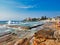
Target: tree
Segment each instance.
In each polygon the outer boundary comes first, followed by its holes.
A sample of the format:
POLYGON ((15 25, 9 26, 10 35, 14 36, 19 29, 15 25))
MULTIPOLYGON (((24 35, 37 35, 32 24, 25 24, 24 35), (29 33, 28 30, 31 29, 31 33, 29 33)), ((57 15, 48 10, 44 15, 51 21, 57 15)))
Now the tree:
POLYGON ((42 20, 44 20, 49 19, 45 16, 42 16, 41 19, 42 20))

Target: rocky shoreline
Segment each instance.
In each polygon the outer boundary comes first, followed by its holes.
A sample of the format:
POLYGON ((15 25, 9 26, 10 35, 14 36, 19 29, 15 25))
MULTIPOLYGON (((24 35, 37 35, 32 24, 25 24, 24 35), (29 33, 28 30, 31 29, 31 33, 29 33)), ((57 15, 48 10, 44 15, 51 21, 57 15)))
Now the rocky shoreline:
POLYGON ((46 23, 43 27, 45 28, 41 30, 40 30, 33 35, 35 35, 33 41, 34 39, 33 44, 34 45, 60 45, 60 30, 57 29, 60 29, 60 27, 57 27, 59 26, 55 23, 51 23, 53 24, 48 25, 50 24, 47 25, 46 23), (46 26, 45 27, 45 25, 46 25, 46 26))
MULTIPOLYGON (((37 28, 36 30, 38 31, 34 33, 33 36, 30 35, 32 33, 30 32, 31 30, 29 32, 27 30, 21 32, 21 30, 20 31, 17 31, 18 34, 15 34, 13 33, 13 34, 9 34, 8 36, 5 35, 5 38, 0 39, 0 41, 1 42, 0 45, 4 45, 5 44, 5 45, 60 45, 60 27, 58 27, 58 24, 54 22, 53 23, 46 23, 46 24, 42 25, 43 28, 42 29, 39 29, 37 28), (20 34, 23 33, 25 36, 21 36, 25 38, 19 38, 20 34), (25 34, 25 33, 27 33, 25 34), (27 32, 26 31, 27 31, 27 32), (19 36, 18 35, 19 35, 19 36), (1 41, 2 40, 2 41, 1 41)), ((40 27, 39 28, 40 28, 40 27)))

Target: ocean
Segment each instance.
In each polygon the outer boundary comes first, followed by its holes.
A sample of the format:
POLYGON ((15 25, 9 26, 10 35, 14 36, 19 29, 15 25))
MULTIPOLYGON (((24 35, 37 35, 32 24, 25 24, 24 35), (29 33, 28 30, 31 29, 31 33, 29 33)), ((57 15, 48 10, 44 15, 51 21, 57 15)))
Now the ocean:
MULTIPOLYGON (((20 21, 11 21, 10 20, 10 24, 19 24, 20 21)), ((0 21, 0 24, 8 24, 9 22, 9 21, 0 21)))
MULTIPOLYGON (((6 34, 4 33, 9 33, 10 32, 15 33, 20 37, 22 38, 23 37, 26 35, 31 34, 33 34, 37 31, 39 30, 36 30, 36 28, 30 30, 24 31, 22 31, 22 30, 18 33, 16 29, 8 28, 8 29, 5 27, 0 26, 0 36, 6 34)), ((21 26, 27 26, 32 27, 37 25, 45 23, 43 21, 33 22, 23 22, 17 21, 13 21, 9 24, 12 25, 13 24, 16 25, 14 24, 21 26), (14 23, 12 23, 12 22, 13 22, 14 23)), ((3 25, 8 24, 9 26, 8 21, 0 21, 0 25, 3 24, 3 25)))

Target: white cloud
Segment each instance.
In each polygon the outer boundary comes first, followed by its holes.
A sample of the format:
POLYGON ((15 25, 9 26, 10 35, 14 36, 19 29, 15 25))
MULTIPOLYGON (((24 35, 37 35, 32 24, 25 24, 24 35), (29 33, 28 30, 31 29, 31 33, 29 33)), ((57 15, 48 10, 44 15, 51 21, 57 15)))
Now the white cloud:
POLYGON ((30 8, 34 8, 36 6, 15 6, 18 8, 26 9, 30 8))
MULTIPOLYGON (((12 6, 13 4, 13 6, 18 8, 27 9, 36 7, 36 3, 35 5, 27 5, 23 3, 16 2, 12 0, 2 0, 3 2, 11 5, 12 6)), ((35 0, 30 0, 33 1, 35 0)), ((28 0, 24 0, 26 1, 28 0)))

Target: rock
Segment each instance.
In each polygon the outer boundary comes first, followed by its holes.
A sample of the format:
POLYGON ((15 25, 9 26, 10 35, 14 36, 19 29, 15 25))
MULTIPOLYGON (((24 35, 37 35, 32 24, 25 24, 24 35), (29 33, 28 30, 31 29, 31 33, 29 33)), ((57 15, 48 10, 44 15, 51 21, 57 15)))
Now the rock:
POLYGON ((55 31, 48 29, 50 30, 41 29, 43 30, 39 30, 39 31, 35 33, 35 37, 38 38, 53 38, 54 32, 55 31))
POLYGON ((40 45, 47 45, 44 43, 45 42, 38 44, 40 45))
POLYGON ((29 42, 27 38, 26 38, 16 41, 17 42, 13 45, 29 45, 29 42))
POLYGON ((56 45, 56 42, 53 40, 46 40, 45 43, 47 45, 56 45))
POLYGON ((54 33, 54 38, 58 39, 56 40, 59 41, 60 41, 60 30, 56 30, 54 33))
POLYGON ((57 41, 57 44, 55 38, 60 38, 59 34, 60 36, 60 32, 58 31, 56 31, 56 32, 52 30, 48 30, 42 29, 43 30, 39 30, 39 31, 35 33, 34 37, 35 37, 33 42, 34 44, 35 45, 35 44, 38 45, 57 45, 58 43, 57 41), (54 36, 55 36, 55 37, 54 38, 54 36))

